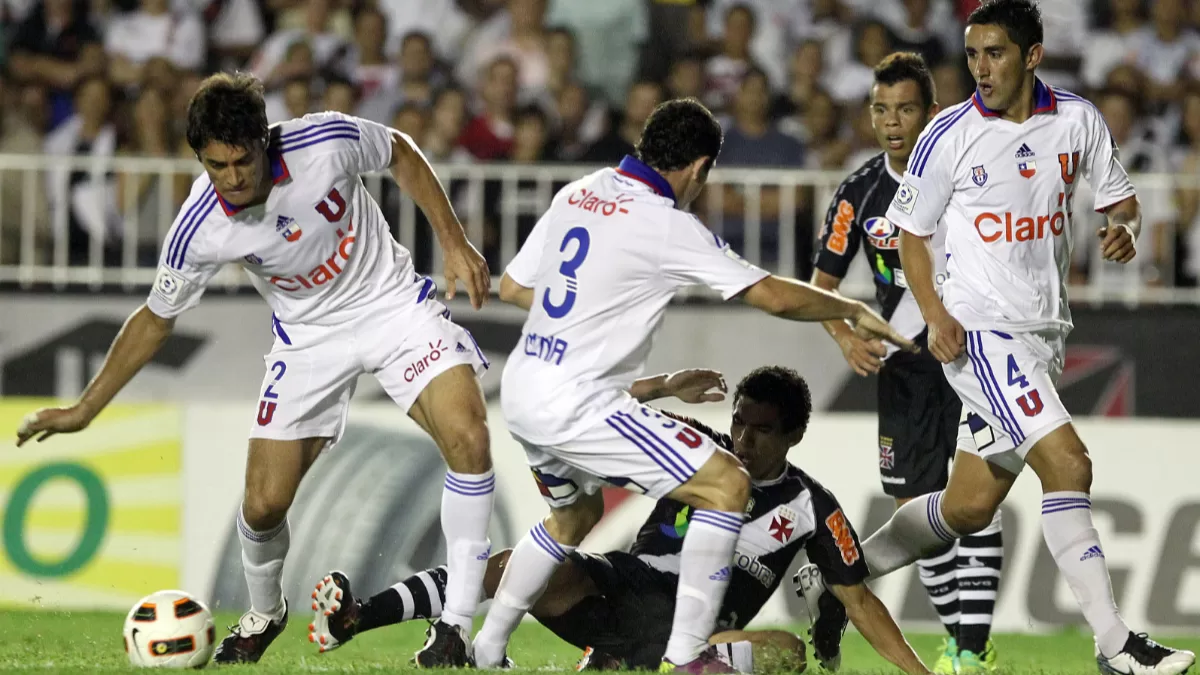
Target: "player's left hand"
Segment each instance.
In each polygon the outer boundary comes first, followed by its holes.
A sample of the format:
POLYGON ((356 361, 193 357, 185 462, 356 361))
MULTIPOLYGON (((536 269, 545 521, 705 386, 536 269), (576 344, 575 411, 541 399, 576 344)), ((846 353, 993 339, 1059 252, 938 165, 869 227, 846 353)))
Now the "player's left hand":
POLYGON ((491 275, 486 260, 465 237, 461 241, 444 247, 444 273, 446 284, 446 299, 453 299, 456 292, 456 282, 460 280, 463 282, 473 307, 478 310, 486 303, 490 296, 491 275))
POLYGON ((724 377, 720 372, 704 369, 684 369, 668 375, 664 384, 664 388, 668 394, 674 396, 687 403, 717 402, 724 400, 725 394, 728 390, 724 377))
POLYGON ((1097 235, 1101 240, 1100 246, 1103 258, 1107 261, 1113 261, 1124 264, 1133 259, 1137 255, 1132 230, 1126 225, 1117 224, 1100 228, 1097 235))

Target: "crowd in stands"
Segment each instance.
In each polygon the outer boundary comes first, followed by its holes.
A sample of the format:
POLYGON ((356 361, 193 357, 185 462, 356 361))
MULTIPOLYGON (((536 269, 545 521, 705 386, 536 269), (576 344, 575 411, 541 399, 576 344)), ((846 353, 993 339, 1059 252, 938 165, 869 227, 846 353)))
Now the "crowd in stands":
MULTIPOLYGON (((630 152, 646 117, 664 99, 692 96, 702 100, 720 117, 727 133, 719 166, 851 171, 877 151, 866 105, 874 65, 892 50, 918 51, 931 63, 942 107, 966 100, 974 88, 962 51, 964 21, 980 0, 0 0, 0 153, 192 158, 182 129, 189 98, 207 72, 237 69, 253 71, 265 84, 271 123, 326 109, 355 114, 405 131, 435 164, 488 162, 613 164, 630 152)), ((1102 110, 1131 173, 1200 174, 1200 0, 1041 0, 1046 29, 1043 79, 1084 95, 1102 110)), ((37 182, 42 195, 28 206, 29 186, 17 170, 0 171, 0 264, 14 264, 24 248, 20 225, 31 212, 37 223, 34 253, 40 263, 53 258, 52 227, 57 209, 67 210, 69 264, 104 263, 127 263, 123 238, 136 235, 138 263, 153 265, 162 231, 162 199, 181 204, 194 177, 76 171, 50 172, 37 182), (137 211, 138 233, 129 234, 131 211, 137 211)), ((1148 285, 1190 285, 1200 269, 1200 190, 1168 187, 1143 192, 1148 229, 1138 275, 1148 285)), ((802 189, 795 195, 798 256, 811 259, 816 192, 802 189)), ((721 200, 727 234, 741 218, 746 193, 726 185, 721 200)), ((778 196, 769 185, 762 195, 764 227, 777 219, 778 196)), ((1087 255, 1079 255, 1075 273, 1080 282, 1090 273, 1087 255)), ((764 259, 771 259, 772 236, 763 235, 764 259)), ((487 224, 489 242, 496 240, 494 217, 487 224)))

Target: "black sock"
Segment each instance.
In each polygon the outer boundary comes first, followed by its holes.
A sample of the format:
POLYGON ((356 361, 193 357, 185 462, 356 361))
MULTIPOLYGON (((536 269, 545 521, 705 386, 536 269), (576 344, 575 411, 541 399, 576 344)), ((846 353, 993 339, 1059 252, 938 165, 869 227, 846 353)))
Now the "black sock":
POLYGON ((918 561, 920 579, 926 590, 932 604, 944 626, 951 638, 957 638, 960 618, 960 599, 958 582, 956 574, 957 566, 956 546, 952 544, 939 553, 927 557, 918 561))
POLYGON ((423 571, 375 595, 362 604, 359 610, 356 632, 361 632, 414 619, 435 619, 440 616, 445 599, 447 568, 443 566, 437 568, 423 571), (434 594, 429 593, 432 587, 434 594))
POLYGON ((989 638, 1003 561, 1003 547, 1002 536, 998 520, 981 532, 961 539, 958 546, 957 573, 961 613, 958 640, 959 649, 982 654, 989 638))

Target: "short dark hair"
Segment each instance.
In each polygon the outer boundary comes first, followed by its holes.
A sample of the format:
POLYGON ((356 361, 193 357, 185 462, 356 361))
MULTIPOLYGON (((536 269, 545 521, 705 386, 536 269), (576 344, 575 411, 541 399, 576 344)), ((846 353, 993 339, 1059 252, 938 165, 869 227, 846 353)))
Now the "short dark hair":
POLYGON ((401 39, 401 48, 411 40, 418 40, 424 43, 426 50, 432 50, 433 43, 431 36, 427 32, 416 30, 418 31, 411 31, 404 34, 401 39))
POLYGON ((668 101, 657 106, 647 120, 635 149, 636 155, 641 161, 661 172, 683 169, 702 157, 710 158, 708 169, 719 154, 723 140, 721 125, 707 108, 693 97, 668 101))
POLYGON ((746 396, 758 402, 774 405, 779 411, 781 429, 786 433, 806 430, 811 416, 812 408, 811 394, 807 383, 804 378, 793 369, 781 366, 763 366, 753 370, 740 381, 735 389, 734 402, 746 396))
POLYGON ((245 149, 259 148, 265 145, 268 134, 268 125, 263 94, 263 85, 254 75, 242 72, 229 73, 218 73, 205 79, 191 99, 188 107, 186 136, 189 145, 197 154, 213 141, 245 149))
POLYGON ((874 69, 874 83, 880 85, 891 86, 904 81, 912 81, 916 83, 920 91, 922 100, 926 108, 932 107, 936 100, 934 81, 931 72, 922 56, 914 52, 895 52, 883 58, 874 69))
POLYGON ((1009 39, 1019 46, 1022 56, 1027 55, 1032 45, 1043 43, 1043 26, 1040 8, 1033 0, 986 0, 970 14, 967 21, 968 25, 996 25, 1003 28, 1009 39))

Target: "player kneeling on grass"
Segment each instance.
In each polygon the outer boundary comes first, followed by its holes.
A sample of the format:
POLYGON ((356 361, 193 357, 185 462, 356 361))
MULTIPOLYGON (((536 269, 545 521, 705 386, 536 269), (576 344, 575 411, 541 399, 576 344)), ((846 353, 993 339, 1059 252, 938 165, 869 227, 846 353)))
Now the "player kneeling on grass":
MULTIPOLYGON (((881 601, 863 584, 868 572, 855 532, 833 495, 787 459, 788 450, 802 439, 812 410, 806 381, 790 369, 772 366, 755 369, 738 384, 734 397, 734 412, 729 435, 718 433, 692 420, 663 412, 710 436, 719 446, 736 454, 752 478, 751 508, 736 544, 731 585, 718 616, 718 630, 710 639, 721 657, 741 672, 776 670, 800 671, 806 663, 802 640, 786 631, 744 631, 789 572, 801 550, 823 575, 838 601, 829 611, 842 611, 885 659, 909 673, 928 673, 881 601)), ((529 613, 564 640, 586 651, 580 669, 659 668, 670 635, 677 592, 680 553, 693 508, 665 497, 658 502, 630 550, 599 554, 574 552, 556 569, 546 589, 529 613)), ((413 619, 437 618, 445 596, 445 567, 421 572, 363 602, 354 599, 348 578, 334 571, 316 586, 310 638, 325 652, 368 630, 413 619)), ((641 402, 672 395, 691 403, 724 398, 708 391, 725 386, 717 372, 697 370, 637 380, 629 392, 641 402)), ((489 599, 494 595, 511 552, 506 550, 490 557, 484 585, 489 599)), ((814 643, 816 655, 826 667, 835 667, 840 657, 836 639, 827 644, 814 643)), ((551 484, 534 472, 543 491, 563 490, 563 485, 551 484)))

